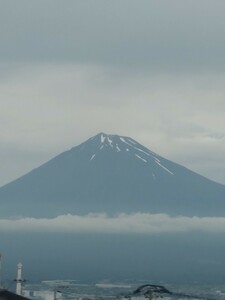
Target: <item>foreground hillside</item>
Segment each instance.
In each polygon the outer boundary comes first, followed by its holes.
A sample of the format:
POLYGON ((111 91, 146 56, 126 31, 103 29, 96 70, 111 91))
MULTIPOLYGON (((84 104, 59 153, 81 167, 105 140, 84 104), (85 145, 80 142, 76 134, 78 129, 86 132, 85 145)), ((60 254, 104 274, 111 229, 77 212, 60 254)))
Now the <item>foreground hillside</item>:
POLYGON ((20 178, 0 188, 0 217, 24 216, 43 217, 51 217, 63 214, 84 214, 92 212, 105 212, 111 215, 120 212, 137 212, 166 213, 172 215, 225 216, 225 186, 214 182, 160 156, 154 153, 131 138, 101 133, 76 147, 59 155, 43 165, 20 178))

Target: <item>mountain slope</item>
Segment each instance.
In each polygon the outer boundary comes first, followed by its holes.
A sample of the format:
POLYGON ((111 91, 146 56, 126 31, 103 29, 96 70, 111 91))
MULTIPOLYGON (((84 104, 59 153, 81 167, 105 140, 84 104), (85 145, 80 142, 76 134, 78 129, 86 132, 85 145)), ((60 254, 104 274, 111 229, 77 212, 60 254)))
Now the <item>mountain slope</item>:
POLYGON ((225 216, 225 186, 214 182, 164 158, 154 153, 130 138, 101 133, 76 147, 59 155, 43 165, 20 178, 0 188, 0 217, 20 216, 51 217, 61 214, 85 214, 91 212, 106 212, 110 214, 121 212, 129 213, 138 211, 142 212, 163 213, 174 215, 225 216))

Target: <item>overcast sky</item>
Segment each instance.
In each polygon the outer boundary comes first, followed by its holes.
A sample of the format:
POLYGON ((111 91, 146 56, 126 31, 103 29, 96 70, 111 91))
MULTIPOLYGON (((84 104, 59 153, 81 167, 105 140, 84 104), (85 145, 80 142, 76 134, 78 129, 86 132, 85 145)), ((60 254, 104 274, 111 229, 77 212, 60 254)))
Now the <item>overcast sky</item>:
POLYGON ((130 136, 160 155, 185 166, 209 178, 225 184, 225 4, 225 0, 58 0, 0 0, 0 129, 0 186, 40 165, 56 155, 78 144, 100 132, 130 136))

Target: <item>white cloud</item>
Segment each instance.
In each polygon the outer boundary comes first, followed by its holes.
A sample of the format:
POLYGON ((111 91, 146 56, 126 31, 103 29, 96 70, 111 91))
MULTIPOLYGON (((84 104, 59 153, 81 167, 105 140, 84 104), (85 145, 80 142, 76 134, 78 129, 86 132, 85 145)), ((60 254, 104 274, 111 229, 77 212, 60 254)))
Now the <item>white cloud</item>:
POLYGON ((4 73, 0 79, 1 98, 0 123, 1 128, 0 135, 0 162, 2 169, 0 184, 7 183, 58 154, 80 143, 101 131, 130 136, 162 156, 184 165, 201 174, 218 181, 225 183, 224 170, 225 161, 224 156, 225 148, 224 137, 225 127, 224 118, 225 104, 224 100, 225 90, 224 86, 225 74, 221 73, 201 74, 185 74, 153 73, 149 72, 137 73, 111 67, 84 64, 52 63, 25 64, 3 65, 4 73))
POLYGON ((217 233, 215 232, 225 233, 225 217, 188 217, 182 216, 174 217, 164 214, 152 214, 136 213, 134 214, 121 214, 111 217, 110 217, 105 214, 89 214, 84 216, 74 215, 62 215, 55 218, 49 219, 22 218, 20 219, 0 219, 0 232, 7 232, 11 231, 16 232, 42 232, 77 233, 99 233, 114 234, 112 233, 121 234, 150 234, 173 233, 181 233, 197 231, 209 233, 217 233))

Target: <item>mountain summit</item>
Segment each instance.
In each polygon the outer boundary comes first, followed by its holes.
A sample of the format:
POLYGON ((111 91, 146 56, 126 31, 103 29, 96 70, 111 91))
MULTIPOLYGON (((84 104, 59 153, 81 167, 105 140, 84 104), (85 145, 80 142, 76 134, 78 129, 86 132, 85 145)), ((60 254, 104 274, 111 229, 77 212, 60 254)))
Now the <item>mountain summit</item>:
POLYGON ((41 217, 52 217, 63 214, 86 214, 92 212, 105 212, 109 214, 138 212, 165 213, 172 215, 225 216, 225 186, 212 181, 162 157, 143 146, 131 138, 101 133, 81 144, 57 156, 48 162, 16 180, 0 188, 0 217, 20 216, 41 217))

